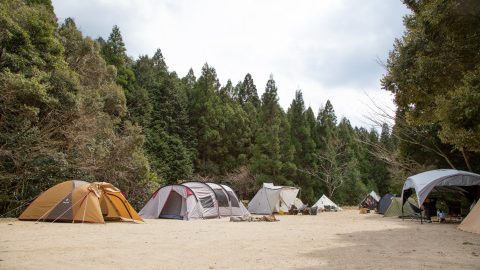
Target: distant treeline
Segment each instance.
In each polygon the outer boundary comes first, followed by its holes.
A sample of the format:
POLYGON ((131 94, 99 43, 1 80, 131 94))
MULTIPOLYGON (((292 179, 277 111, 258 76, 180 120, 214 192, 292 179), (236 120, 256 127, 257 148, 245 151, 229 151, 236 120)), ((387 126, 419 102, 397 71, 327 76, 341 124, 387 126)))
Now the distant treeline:
POLYGON ((352 127, 347 118, 338 119, 329 100, 316 115, 310 107, 306 108, 300 89, 286 112, 279 105, 276 85, 273 76, 267 81, 261 97, 251 75, 247 73, 243 81, 220 83, 213 67, 205 64, 197 78, 191 69, 185 77, 180 77, 168 67, 159 48, 152 57, 144 55, 135 60, 127 55, 119 28, 115 25, 108 39, 84 37, 71 18, 58 25, 50 0, 0 0, 0 213, 16 214, 21 207, 49 187, 67 179, 110 182, 120 188, 134 205, 141 206, 151 193, 161 185, 193 179, 226 182, 233 186, 244 199, 249 199, 263 182, 273 182, 277 185, 293 185, 301 188, 300 198, 311 204, 324 193, 340 204, 356 204, 372 188, 381 194, 389 192, 397 193, 407 175, 432 167, 451 167, 474 170, 479 168, 480 90, 480 41, 478 8, 472 0, 456 5, 435 1, 408 1, 407 5, 414 11, 405 20, 407 31, 404 38, 397 40, 387 65, 387 73, 382 81, 384 88, 394 93, 398 110, 393 116, 383 111, 371 119, 382 127, 379 135, 375 129, 352 127), (458 9, 471 2, 475 17, 453 20, 458 9), (392 129, 385 123, 390 120, 396 121, 392 129), (448 50, 441 45, 448 40, 448 50))

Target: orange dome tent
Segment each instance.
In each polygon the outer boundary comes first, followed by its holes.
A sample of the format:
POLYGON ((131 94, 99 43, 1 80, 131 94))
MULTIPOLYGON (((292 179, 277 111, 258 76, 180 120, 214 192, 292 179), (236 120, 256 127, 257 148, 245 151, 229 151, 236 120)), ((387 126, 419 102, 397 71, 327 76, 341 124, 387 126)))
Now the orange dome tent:
POLYGON ((70 180, 56 185, 46 191, 33 201, 25 211, 19 217, 20 220, 52 221, 80 222, 103 223, 106 221, 143 221, 142 219, 128 202, 119 189, 108 183, 102 182, 89 183, 84 181, 70 180))

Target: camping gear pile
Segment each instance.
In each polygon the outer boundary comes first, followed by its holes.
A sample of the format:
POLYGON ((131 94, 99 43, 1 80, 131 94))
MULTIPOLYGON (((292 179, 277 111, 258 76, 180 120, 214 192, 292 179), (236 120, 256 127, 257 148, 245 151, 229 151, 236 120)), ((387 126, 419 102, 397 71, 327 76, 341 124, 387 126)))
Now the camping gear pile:
POLYGON ((276 219, 275 215, 265 215, 261 217, 244 216, 246 217, 230 217, 230 221, 233 222, 275 222, 280 220, 276 219))

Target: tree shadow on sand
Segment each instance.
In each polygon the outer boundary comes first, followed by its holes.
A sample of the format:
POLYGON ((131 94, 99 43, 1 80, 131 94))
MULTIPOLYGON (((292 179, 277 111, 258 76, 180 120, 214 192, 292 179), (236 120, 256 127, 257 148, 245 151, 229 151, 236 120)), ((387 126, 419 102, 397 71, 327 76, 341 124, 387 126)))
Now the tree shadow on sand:
POLYGON ((463 232, 457 229, 455 224, 421 224, 417 221, 405 220, 402 224, 408 228, 356 232, 344 234, 337 234, 341 247, 335 247, 314 251, 302 255, 311 259, 319 259, 323 264, 311 267, 300 267, 296 269, 373 269, 377 268, 386 269, 480 269, 480 235, 463 232))

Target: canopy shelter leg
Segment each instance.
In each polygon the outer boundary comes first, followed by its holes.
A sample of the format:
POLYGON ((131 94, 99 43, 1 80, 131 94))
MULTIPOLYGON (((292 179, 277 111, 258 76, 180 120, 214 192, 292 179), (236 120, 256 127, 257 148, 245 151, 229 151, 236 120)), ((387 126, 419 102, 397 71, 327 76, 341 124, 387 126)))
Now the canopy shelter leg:
POLYGON ((423 211, 420 212, 421 220, 421 224, 423 224, 423 211))

